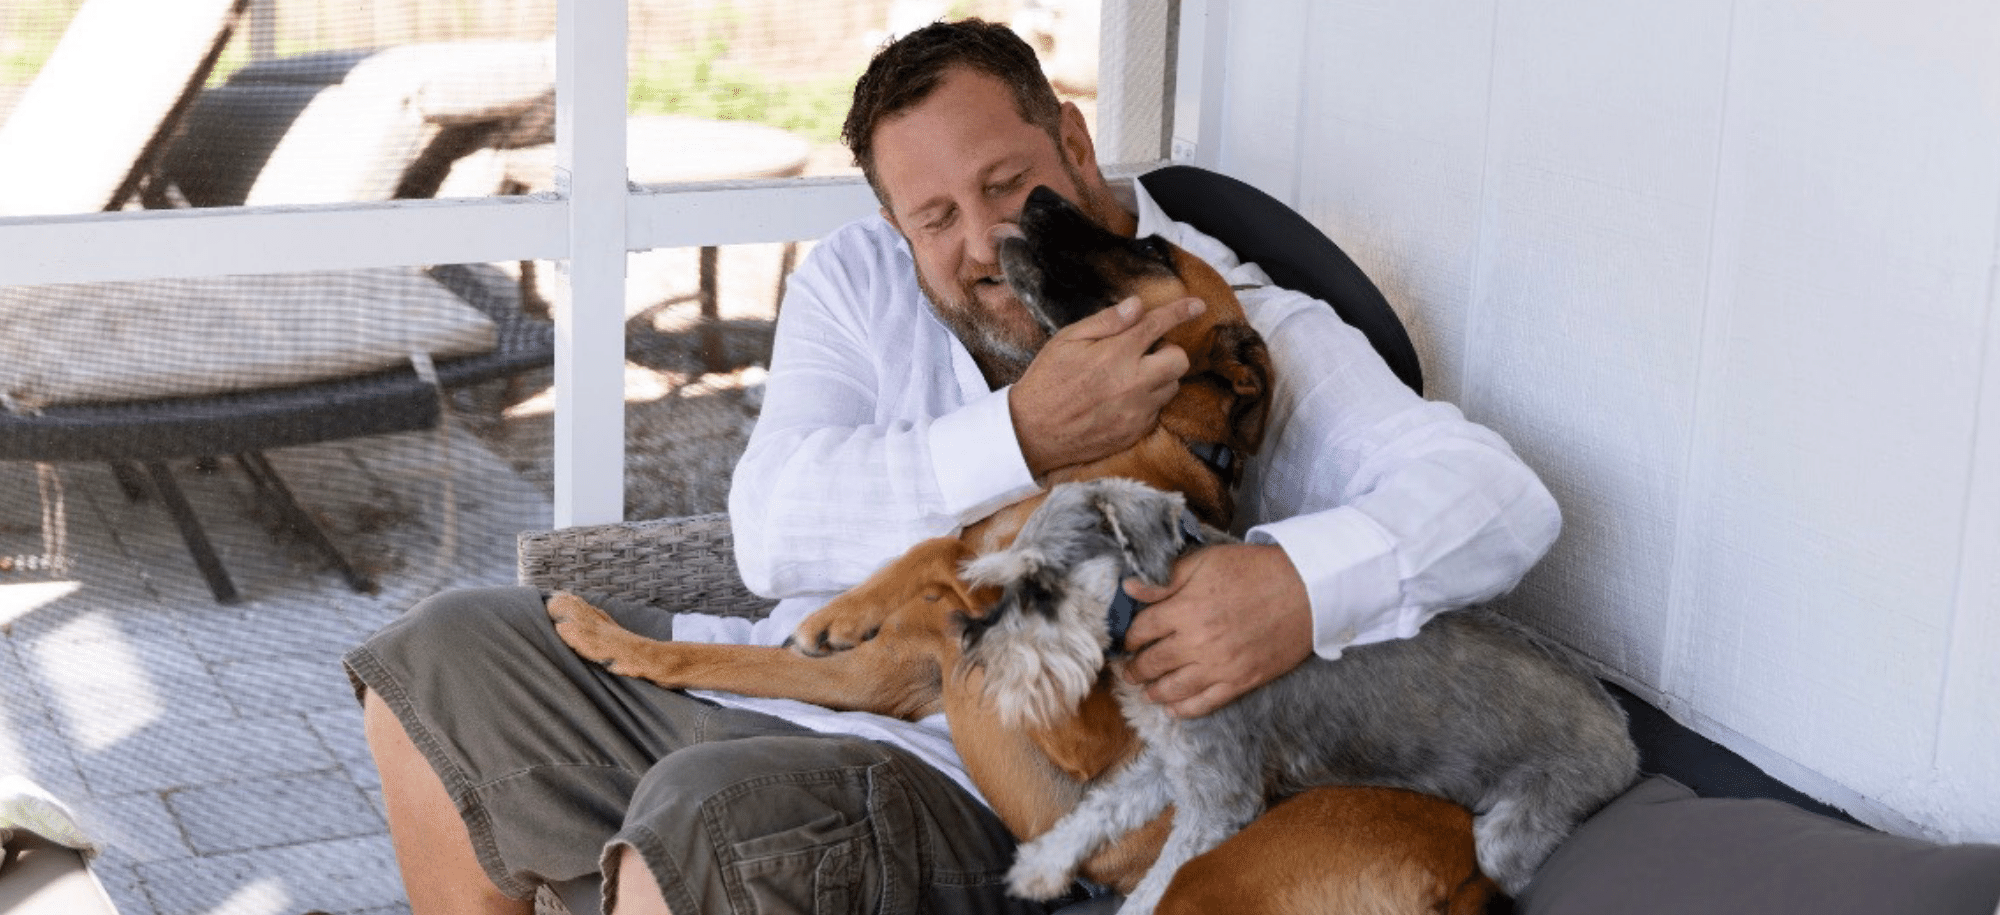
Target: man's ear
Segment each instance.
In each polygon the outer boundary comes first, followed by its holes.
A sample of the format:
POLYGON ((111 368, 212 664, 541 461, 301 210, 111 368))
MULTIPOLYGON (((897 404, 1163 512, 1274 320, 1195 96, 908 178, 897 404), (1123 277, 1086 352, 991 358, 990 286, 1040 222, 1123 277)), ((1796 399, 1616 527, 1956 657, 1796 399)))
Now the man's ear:
POLYGON ((1072 102, 1066 101, 1061 104, 1059 137, 1060 152, 1079 175, 1092 175, 1097 173, 1098 164, 1086 119, 1078 106, 1072 102))

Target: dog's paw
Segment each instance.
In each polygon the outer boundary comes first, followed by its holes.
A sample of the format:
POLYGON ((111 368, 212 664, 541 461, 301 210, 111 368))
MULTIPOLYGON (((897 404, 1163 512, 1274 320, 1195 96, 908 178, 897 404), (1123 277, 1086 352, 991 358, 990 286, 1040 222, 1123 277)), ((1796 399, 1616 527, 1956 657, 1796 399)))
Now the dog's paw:
POLYGON ((1017 849, 1017 859, 1008 874, 1009 892, 1018 898, 1034 901, 1048 901, 1064 895, 1074 883, 1074 863, 1055 854, 1042 843, 1031 842, 1017 849))
POLYGON ((546 609, 558 634, 579 656, 602 665, 615 672, 618 658, 636 636, 623 628, 602 610, 573 594, 558 592, 547 600, 546 609))
POLYGON ((884 610, 864 601, 835 601, 803 619, 785 644, 793 650, 808 656, 825 656, 852 649, 876 637, 887 614, 884 610))

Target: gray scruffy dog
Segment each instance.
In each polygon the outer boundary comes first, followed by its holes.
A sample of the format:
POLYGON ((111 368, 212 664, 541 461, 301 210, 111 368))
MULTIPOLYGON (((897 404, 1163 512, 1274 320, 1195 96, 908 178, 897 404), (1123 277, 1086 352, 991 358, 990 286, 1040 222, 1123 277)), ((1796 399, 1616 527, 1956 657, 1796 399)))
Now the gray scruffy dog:
MULTIPOLYGON (((1575 825, 1629 785, 1637 776, 1637 755, 1622 712, 1597 681, 1558 648, 1492 612, 1474 609, 1441 613, 1414 637, 1350 648, 1335 662, 1316 657, 1206 717, 1178 720, 1117 677, 1117 699, 1145 746, 1128 765, 1099 779, 1074 810, 1020 850, 1010 876, 1010 890, 1026 899, 1052 899, 1070 886, 1079 864, 1096 851, 1174 805, 1171 833, 1161 854, 1126 902, 1123 913, 1149 913, 1179 866, 1240 830, 1277 799, 1320 785, 1361 785, 1405 788, 1453 800, 1473 812, 1479 865, 1506 893, 1517 894, 1575 825)), ((1001 587, 1005 595, 987 617, 967 623, 965 662, 982 667, 999 715, 1019 727, 1065 719, 1095 684, 1114 640, 1105 619, 1123 578, 1133 575, 1162 584, 1193 533, 1180 497, 1126 479, 1104 479, 1057 486, 1007 549, 980 557, 964 569, 968 582, 1001 587)), ((1201 538, 1229 539, 1209 527, 1201 538)))

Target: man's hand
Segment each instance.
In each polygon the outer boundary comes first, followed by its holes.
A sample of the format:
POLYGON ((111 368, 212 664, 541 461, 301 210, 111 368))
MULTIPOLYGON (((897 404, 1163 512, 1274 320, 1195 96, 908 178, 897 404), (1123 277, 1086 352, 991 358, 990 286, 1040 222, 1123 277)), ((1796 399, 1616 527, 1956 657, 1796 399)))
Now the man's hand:
POLYGON ((1304 583, 1281 547, 1265 544, 1224 544, 1201 549, 1177 561, 1169 584, 1157 588, 1131 578, 1124 584, 1128 595, 1151 605, 1138 615, 1127 634, 1127 644, 1142 646, 1124 668, 1127 681, 1144 686, 1149 699, 1182 718, 1204 715, 1290 670, 1313 652, 1312 613, 1304 583))
POLYGON ((1191 298, 1142 313, 1137 299, 1129 299, 1059 330, 1044 345, 1009 394, 1010 413, 1027 466, 1037 478, 1059 468, 1104 457, 1130 446, 1155 425, 1159 412, 1174 395, 1190 363, 1185 352, 1172 344, 1153 348, 1166 332, 1205 309, 1201 300, 1191 298))

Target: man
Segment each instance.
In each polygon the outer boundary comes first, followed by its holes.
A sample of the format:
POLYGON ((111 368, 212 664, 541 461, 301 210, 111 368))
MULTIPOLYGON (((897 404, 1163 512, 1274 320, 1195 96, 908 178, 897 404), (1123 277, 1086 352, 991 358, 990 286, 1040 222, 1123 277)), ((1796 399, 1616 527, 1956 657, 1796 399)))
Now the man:
MULTIPOLYGON (((992 229, 1015 219, 1029 190, 1047 184, 1120 233, 1158 233, 1212 262, 1237 284, 1266 281, 1217 243, 1165 218, 1139 188, 1125 204, 1103 178, 1080 112, 1056 101, 1028 46, 1003 27, 971 21, 926 27, 882 50, 858 84, 844 136, 882 203, 881 217, 848 225, 819 244, 791 280, 760 421, 733 480, 730 507, 741 568, 753 591, 788 598, 761 623, 611 608, 624 626, 663 638, 776 642, 804 615, 922 538, 948 533, 1032 492, 1047 471, 1122 449, 1150 427, 1188 361, 1159 337, 1197 308, 1106 311, 1046 339, 998 277, 992 229)), ((583 664, 554 636, 536 595, 520 588, 440 594, 348 655, 414 912, 527 912, 531 886, 603 869, 617 912, 1038 911, 1003 892, 1013 844, 964 776, 941 720, 903 722, 779 701, 669 692, 583 664)), ((1512 586, 1553 541, 1560 520, 1547 491, 1496 435, 1403 388, 1364 340, 1321 303, 1268 286, 1244 293, 1245 308, 1270 347, 1278 375, 1270 429, 1237 497, 1247 542, 1193 553, 1164 588, 1127 587, 1152 606, 1131 629, 1131 676, 1180 715, 1204 714, 1317 652, 1411 634, 1434 613, 1492 597, 1512 586)))

